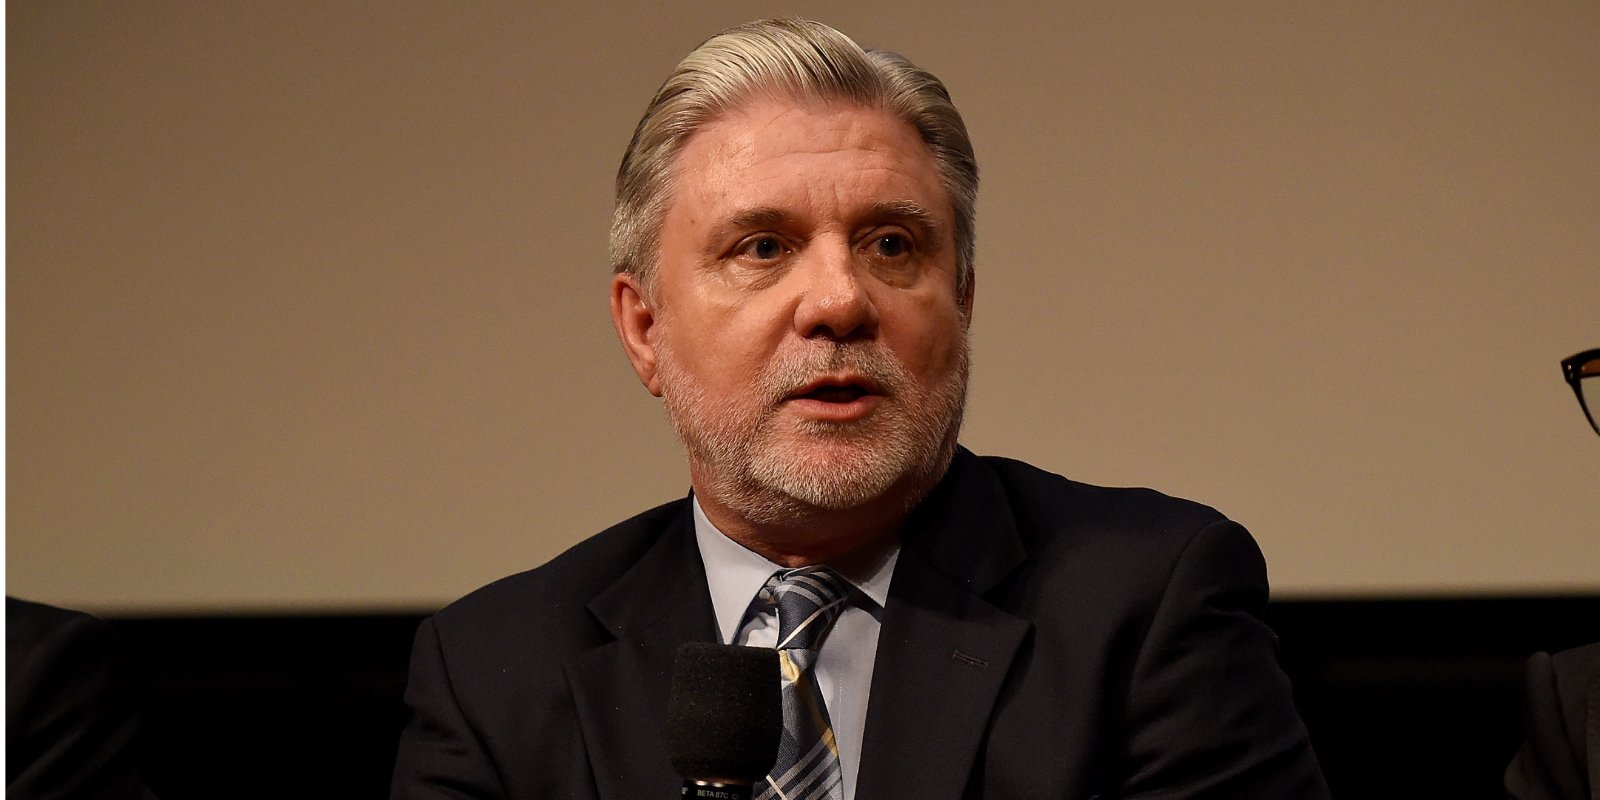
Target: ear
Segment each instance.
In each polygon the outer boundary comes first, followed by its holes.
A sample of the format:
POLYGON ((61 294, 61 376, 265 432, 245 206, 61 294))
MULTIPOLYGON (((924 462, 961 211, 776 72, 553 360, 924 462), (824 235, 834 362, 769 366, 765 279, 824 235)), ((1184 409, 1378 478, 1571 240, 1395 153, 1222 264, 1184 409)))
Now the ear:
POLYGON ((653 307, 637 276, 625 272, 614 275, 611 283, 610 302, 613 323, 625 352, 641 382, 657 398, 662 394, 657 374, 656 352, 651 339, 656 320, 653 307))

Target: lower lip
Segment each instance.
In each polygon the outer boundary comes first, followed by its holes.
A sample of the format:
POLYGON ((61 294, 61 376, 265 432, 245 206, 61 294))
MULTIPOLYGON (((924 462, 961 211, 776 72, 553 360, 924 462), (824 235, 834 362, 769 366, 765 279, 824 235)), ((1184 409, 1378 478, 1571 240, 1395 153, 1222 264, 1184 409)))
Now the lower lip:
POLYGON ((860 420, 871 414, 883 400, 882 395, 868 395, 861 396, 846 402, 832 402, 802 397, 789 400, 785 404, 798 411, 803 418, 820 421, 845 423, 860 420))

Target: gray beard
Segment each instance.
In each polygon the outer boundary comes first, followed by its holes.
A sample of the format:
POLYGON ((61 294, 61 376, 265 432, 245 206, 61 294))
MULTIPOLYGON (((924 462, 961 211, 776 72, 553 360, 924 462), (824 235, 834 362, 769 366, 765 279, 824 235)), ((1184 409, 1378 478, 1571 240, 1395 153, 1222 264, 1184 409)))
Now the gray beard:
POLYGON ((755 524, 778 524, 817 512, 857 508, 897 490, 905 512, 921 500, 944 473, 954 455, 965 402, 970 360, 967 338, 963 335, 955 368, 943 382, 923 392, 895 359, 878 343, 823 343, 779 355, 764 368, 755 385, 759 402, 742 405, 707 400, 702 386, 678 369, 664 335, 657 344, 658 370, 668 416, 703 484, 699 488, 755 524), (886 402, 865 419, 846 423, 803 421, 787 440, 774 426, 781 399, 820 374, 844 369, 869 376, 886 390, 886 402), (824 458, 807 448, 805 440, 832 445, 833 454, 824 458))

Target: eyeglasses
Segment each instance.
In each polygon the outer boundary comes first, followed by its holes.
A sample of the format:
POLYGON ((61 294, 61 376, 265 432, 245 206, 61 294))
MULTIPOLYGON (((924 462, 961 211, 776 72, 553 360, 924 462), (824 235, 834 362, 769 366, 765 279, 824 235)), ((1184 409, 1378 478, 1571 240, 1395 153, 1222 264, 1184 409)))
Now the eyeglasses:
POLYGON ((1591 349, 1572 356, 1562 361, 1562 366, 1565 379, 1572 387, 1585 414, 1592 428, 1600 435, 1600 425, 1596 421, 1596 413, 1600 411, 1600 349, 1591 349))

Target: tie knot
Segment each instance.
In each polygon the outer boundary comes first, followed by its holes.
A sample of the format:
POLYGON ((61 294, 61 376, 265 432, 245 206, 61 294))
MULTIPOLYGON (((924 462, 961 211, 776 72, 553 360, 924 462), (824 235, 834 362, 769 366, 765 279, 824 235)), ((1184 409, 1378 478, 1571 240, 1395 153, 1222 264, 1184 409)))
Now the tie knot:
POLYGON ((779 571, 770 578, 766 587, 776 608, 779 624, 778 649, 814 650, 833 621, 842 612, 850 585, 828 566, 813 566, 779 571))

